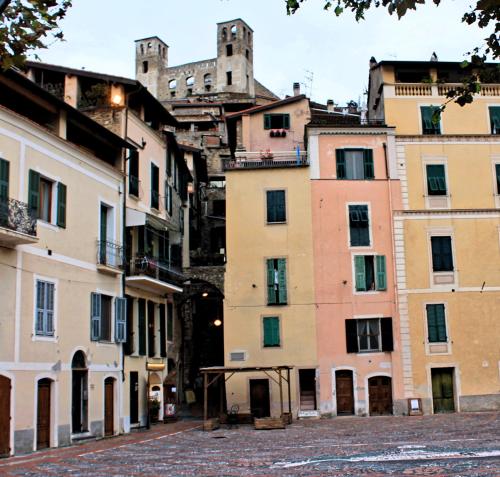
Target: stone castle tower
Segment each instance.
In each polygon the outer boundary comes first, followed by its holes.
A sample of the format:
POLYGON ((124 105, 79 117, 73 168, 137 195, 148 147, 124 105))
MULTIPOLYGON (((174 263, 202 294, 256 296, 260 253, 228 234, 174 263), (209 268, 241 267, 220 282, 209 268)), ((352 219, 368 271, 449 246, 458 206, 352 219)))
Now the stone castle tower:
POLYGON ((168 66, 168 45, 162 41, 159 37, 154 36, 135 41, 136 53, 136 79, 142 83, 155 97, 159 98, 159 89, 168 66))

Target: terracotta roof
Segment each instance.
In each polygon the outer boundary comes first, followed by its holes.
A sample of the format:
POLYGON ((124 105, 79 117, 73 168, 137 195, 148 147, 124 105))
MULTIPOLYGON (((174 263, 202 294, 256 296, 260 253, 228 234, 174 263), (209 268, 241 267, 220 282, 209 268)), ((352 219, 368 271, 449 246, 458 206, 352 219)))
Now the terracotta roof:
POLYGON ((265 105, 257 106, 248 109, 233 113, 227 114, 225 117, 229 119, 244 115, 257 113, 263 111, 274 109, 280 107, 284 105, 293 103, 305 99, 307 99, 305 95, 301 94, 303 95, 292 96, 279 101, 276 101, 265 105))

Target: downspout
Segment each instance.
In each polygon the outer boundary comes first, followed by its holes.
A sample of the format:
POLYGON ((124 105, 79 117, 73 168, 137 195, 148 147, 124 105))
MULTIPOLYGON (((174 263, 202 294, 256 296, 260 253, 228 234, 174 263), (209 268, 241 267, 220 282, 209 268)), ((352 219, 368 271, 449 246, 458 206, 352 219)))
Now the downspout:
MULTIPOLYGON (((124 248, 123 251, 123 258, 125 262, 126 255, 125 250, 126 230, 126 205, 127 187, 126 189, 127 181, 127 170, 126 166, 127 162, 127 150, 125 149, 123 153, 123 185, 122 208, 122 239, 124 248)), ((121 356, 122 378, 122 382, 125 382, 125 362, 124 343, 121 343, 121 356)), ((125 297, 126 283, 126 271, 124 270, 122 274, 122 278, 121 282, 122 288, 122 297, 125 297)), ((124 136, 125 140, 127 139, 128 121, 128 106, 126 106, 124 110, 125 112, 125 127, 124 136)), ((128 103, 128 94, 127 96, 127 105, 128 103)), ((126 264, 124 263, 125 267, 126 270, 126 264)))

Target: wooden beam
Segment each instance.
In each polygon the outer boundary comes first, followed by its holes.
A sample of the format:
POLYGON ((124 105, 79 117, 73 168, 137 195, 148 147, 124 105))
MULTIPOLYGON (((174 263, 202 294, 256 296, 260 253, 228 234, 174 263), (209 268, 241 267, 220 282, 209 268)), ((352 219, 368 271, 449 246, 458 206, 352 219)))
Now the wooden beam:
POLYGON ((288 397, 289 411, 290 415, 292 415, 291 398, 291 393, 290 374, 290 369, 287 369, 287 381, 288 393, 288 397))
POLYGON ((280 410, 281 414, 280 415, 282 419, 284 414, 283 409, 283 398, 282 379, 282 375, 281 370, 280 368, 278 372, 279 376, 279 383, 280 401, 280 410))
POLYGON ((207 421, 208 415, 208 398, 207 394, 208 388, 208 378, 207 373, 204 373, 204 421, 207 421))

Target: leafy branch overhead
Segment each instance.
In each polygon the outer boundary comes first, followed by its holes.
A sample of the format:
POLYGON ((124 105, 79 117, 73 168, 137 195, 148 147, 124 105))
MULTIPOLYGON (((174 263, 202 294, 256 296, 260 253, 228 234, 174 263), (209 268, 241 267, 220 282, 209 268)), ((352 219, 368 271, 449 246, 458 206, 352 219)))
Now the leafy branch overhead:
MULTIPOLYGON (((464 69, 462 85, 449 91, 447 95, 447 101, 437 111, 435 119, 439 120, 439 115, 450 101, 454 101, 462 106, 472 102, 474 94, 480 93, 481 83, 500 82, 500 65, 485 64, 488 56, 495 60, 500 59, 500 0, 478 0, 475 6, 463 14, 462 21, 468 25, 476 25, 483 29, 491 28, 492 30, 486 38, 484 44, 473 48, 467 54, 471 58, 461 64, 464 69)), ((333 1, 325 0, 323 10, 333 10, 336 16, 341 15, 345 10, 353 12, 357 21, 364 20, 365 12, 371 8, 386 8, 389 14, 396 14, 399 20, 410 10, 416 10, 418 5, 426 4, 426 0, 337 0, 333 1)), ((306 0, 286 0, 287 14, 294 14, 306 0)), ((431 0, 435 5, 439 5, 442 0, 431 0)))
POLYGON ((72 0, 11 0, 0 17, 0 67, 5 70, 12 66, 22 66, 29 52, 38 49, 46 48, 54 41, 63 40, 63 34, 57 23, 65 17, 67 10, 72 6, 72 0))

